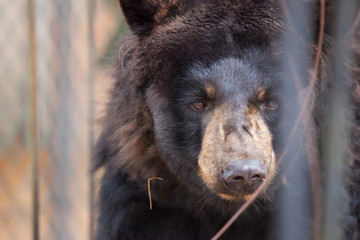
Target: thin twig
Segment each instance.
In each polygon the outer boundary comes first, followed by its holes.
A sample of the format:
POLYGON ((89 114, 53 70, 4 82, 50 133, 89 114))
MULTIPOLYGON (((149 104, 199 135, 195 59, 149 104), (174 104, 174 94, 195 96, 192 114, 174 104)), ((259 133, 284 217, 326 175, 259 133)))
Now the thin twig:
POLYGON ((263 182, 257 189, 251 197, 246 201, 244 203, 240 208, 228 221, 211 239, 212 240, 216 240, 220 238, 224 233, 234 222, 247 208, 256 198, 265 187, 266 186, 266 182, 263 182))
MULTIPOLYGON (((289 140, 293 136, 305 113, 306 107, 310 99, 312 91, 314 87, 318 73, 319 66, 323 43, 324 34, 325 16, 325 1, 321 0, 320 25, 318 45, 316 55, 313 71, 310 81, 309 88, 307 92, 306 96, 300 110, 300 113, 289 136, 289 140)), ((259 187, 255 192, 241 207, 228 221, 213 237, 211 240, 216 240, 220 238, 223 234, 258 196, 265 186, 265 182, 259 186, 259 187)), ((277 161, 275 169, 277 168, 284 158, 289 149, 290 145, 289 143, 277 161)), ((285 2, 281 2, 282 4, 283 12, 287 15, 289 20, 289 13, 285 2)), ((321 217, 321 212, 314 213, 315 222, 317 223, 321 217)), ((315 205, 319 205, 318 201, 318 195, 315 200, 316 201, 315 205)), ((317 239, 317 236, 314 237, 317 239)))
POLYGON ((152 200, 151 195, 150 182, 153 180, 159 180, 164 181, 164 179, 159 177, 150 177, 152 178, 148 178, 148 190, 149 200, 150 206, 150 210, 152 210, 152 200))
MULTIPOLYGON (((313 201, 313 215, 314 227, 313 231, 314 231, 313 239, 318 240, 322 237, 320 235, 321 233, 321 218, 322 214, 321 203, 322 193, 321 184, 321 180, 319 176, 321 176, 320 171, 319 163, 315 161, 309 163, 310 174, 311 178, 313 194, 314 194, 313 201)), ((318 72, 324 37, 325 21, 325 0, 320 0, 320 8, 319 37, 313 74, 311 80, 311 89, 312 89, 316 79, 318 72)), ((311 136, 307 136, 310 134, 306 134, 306 138, 311 138, 311 136)), ((311 155, 308 160, 311 161, 311 155)))
POLYGON ((35 0, 29 0, 28 3, 28 15, 29 19, 28 23, 29 31, 29 77, 30 83, 29 88, 29 113, 28 124, 30 140, 29 143, 29 151, 31 159, 31 171, 32 205, 32 214, 31 218, 32 222, 31 228, 32 232, 32 240, 39 240, 39 215, 40 211, 39 202, 39 172, 38 139, 38 118, 37 114, 38 110, 38 102, 37 98, 38 94, 38 87, 37 56, 37 45, 36 12, 37 8, 35 0))

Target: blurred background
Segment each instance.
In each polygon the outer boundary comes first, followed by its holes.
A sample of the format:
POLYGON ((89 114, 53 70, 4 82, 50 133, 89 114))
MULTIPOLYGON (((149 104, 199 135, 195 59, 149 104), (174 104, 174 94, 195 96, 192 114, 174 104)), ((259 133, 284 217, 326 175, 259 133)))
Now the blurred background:
MULTIPOLYGON (((75 240, 90 239, 95 228, 94 221, 96 214, 94 203, 101 171, 91 174, 90 159, 93 144, 101 125, 101 120, 107 100, 107 93, 112 81, 111 73, 114 60, 119 54, 121 43, 128 31, 117 0, 16 0, 10 1, 0 0, 0 177, 0 240, 36 239, 47 240, 75 240)), ((342 163, 337 159, 343 159, 344 147, 340 137, 334 134, 327 138, 333 140, 340 148, 331 147, 326 150, 331 157, 326 160, 327 170, 332 179, 323 193, 329 203, 319 207, 325 212, 335 214, 326 216, 324 240, 337 239, 336 235, 338 212, 333 212, 342 201, 342 163), (334 180, 340 187, 334 187, 334 180)), ((308 205, 288 199, 294 204, 284 204, 284 212, 289 213, 281 221, 289 226, 295 226, 291 220, 299 212, 292 210, 301 207, 308 208, 308 205)), ((335 111, 334 123, 340 122, 336 128, 340 129, 345 123, 335 117, 342 116, 335 111)), ((285 232, 295 235, 289 227, 285 232)), ((346 106, 340 101, 340 109, 346 106)), ((299 183, 303 176, 299 174, 299 183)), ((305 194, 310 190, 304 189, 305 194)), ((330 141, 327 146, 332 146, 330 141)), ((295 239, 287 237, 283 239, 295 239)))
POLYGON ((119 36, 123 36, 127 31, 117 0, 16 0, 10 1, 0 0, 0 148, 0 240, 33 239, 90 239, 93 226, 94 213, 92 205, 95 188, 93 179, 100 177, 90 174, 90 164, 91 147, 99 127, 98 120, 105 107, 107 89, 111 80, 111 65, 117 54, 119 36))

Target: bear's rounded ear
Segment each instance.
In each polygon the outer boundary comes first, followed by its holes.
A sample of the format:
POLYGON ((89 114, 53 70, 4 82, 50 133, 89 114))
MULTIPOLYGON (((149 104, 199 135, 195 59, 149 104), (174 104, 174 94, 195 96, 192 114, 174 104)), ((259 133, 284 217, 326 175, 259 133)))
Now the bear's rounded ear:
POLYGON ((147 34, 159 23, 167 17, 176 12, 177 6, 177 0, 119 0, 120 5, 122 9, 124 16, 131 30, 137 35, 141 37, 147 34))

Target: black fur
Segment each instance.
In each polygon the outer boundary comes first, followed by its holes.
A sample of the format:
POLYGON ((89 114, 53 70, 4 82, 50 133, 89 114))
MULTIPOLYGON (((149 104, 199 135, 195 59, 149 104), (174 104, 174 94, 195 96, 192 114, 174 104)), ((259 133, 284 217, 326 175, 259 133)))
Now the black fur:
MULTIPOLYGON (((274 221, 277 208, 277 195, 282 175, 280 169, 274 171, 275 162, 280 156, 285 147, 280 141, 281 133, 293 119, 282 117, 284 113, 296 116, 298 112, 296 92, 284 94, 292 80, 287 79, 284 69, 292 66, 283 63, 284 45, 283 37, 286 31, 283 15, 276 1, 186 0, 182 1, 148 0, 121 0, 120 4, 130 27, 134 33, 134 40, 128 50, 126 58, 117 62, 115 80, 102 133, 98 141, 94 167, 106 167, 100 192, 97 239, 210 239, 246 200, 245 192, 234 193, 221 184, 220 173, 230 161, 257 157, 268 170, 268 184, 265 189, 224 235, 222 239, 276 239, 274 221), (162 177, 164 181, 152 180, 151 187, 153 210, 149 209, 147 182, 151 177, 162 177), (198 102, 204 105, 204 109, 198 110, 193 107, 198 102), (274 102, 278 105, 274 108, 268 107, 274 102)), ((359 219, 360 146, 360 96, 359 61, 358 57, 352 68, 354 73, 352 98, 355 116, 352 144, 353 161, 350 182, 351 216, 347 232, 348 239, 357 239, 359 219)), ((331 52, 331 30, 327 30, 317 82, 309 106, 311 114, 312 138, 318 145, 322 124, 326 116, 326 105, 329 68, 326 64, 331 52)), ((309 70, 313 67, 317 34, 311 33, 310 56, 305 57, 310 60, 303 69, 309 70)), ((314 26, 318 23, 318 4, 311 7, 313 17, 303 23, 305 27, 314 26)), ((297 131, 298 135, 292 143, 302 147, 303 134, 297 131)), ((300 147, 298 158, 306 158, 306 149, 300 147)), ((308 79, 300 84, 304 89, 310 84, 308 79)), ((313 156, 318 159, 318 151, 314 149, 313 156)), ((330 5, 327 9, 328 13, 334 8, 330 5)))

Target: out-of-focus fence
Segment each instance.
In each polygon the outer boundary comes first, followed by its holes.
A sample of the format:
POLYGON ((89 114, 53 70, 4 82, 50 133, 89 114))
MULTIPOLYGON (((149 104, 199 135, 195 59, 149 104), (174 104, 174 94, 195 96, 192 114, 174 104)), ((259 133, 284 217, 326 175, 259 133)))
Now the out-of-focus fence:
POLYGON ((106 101, 98 92, 104 92, 107 75, 105 68, 100 63, 117 33, 124 30, 124 24, 120 17, 120 10, 117 0, 100 1, 92 0, 56 0, 52 1, 42 0, 18 0, 10 1, 0 0, 0 120, 0 240, 29 239, 35 238, 44 239, 89 239, 92 227, 93 212, 91 207, 93 187, 89 160, 93 135, 93 121, 94 111, 100 111, 106 101))

